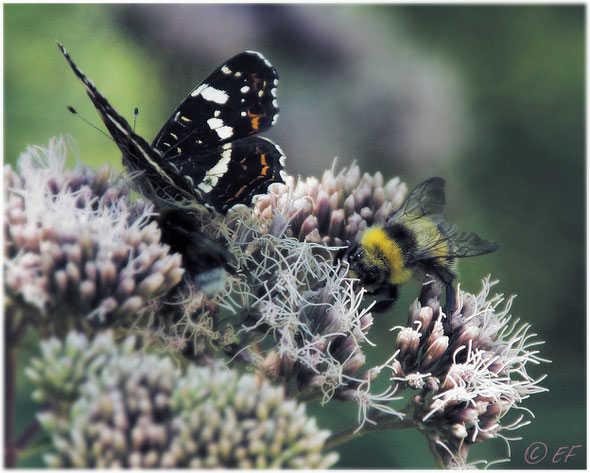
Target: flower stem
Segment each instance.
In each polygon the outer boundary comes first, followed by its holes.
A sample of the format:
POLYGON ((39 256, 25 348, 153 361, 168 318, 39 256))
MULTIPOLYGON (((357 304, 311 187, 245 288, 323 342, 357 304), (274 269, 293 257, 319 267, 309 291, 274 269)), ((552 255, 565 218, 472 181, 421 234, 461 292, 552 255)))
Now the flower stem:
POLYGON ((406 419, 392 418, 389 416, 382 416, 376 420, 376 424, 371 424, 367 423, 362 429, 357 430, 358 426, 353 426, 329 437, 325 444, 324 449, 329 449, 339 445, 366 433, 371 432, 389 430, 399 430, 412 427, 413 425, 412 421, 406 419))
POLYGON ((20 436, 15 443, 15 448, 19 453, 34 437, 40 430, 41 426, 37 419, 34 419, 20 436))
POLYGON ((14 413, 15 375, 15 365, 16 359, 14 346, 12 344, 12 336, 14 311, 8 305, 5 312, 4 341, 4 371, 5 375, 4 388, 4 416, 5 454, 4 463, 6 468, 12 468, 16 466, 17 455, 13 443, 14 413))
POLYGON ((5 375, 4 388, 4 441, 5 453, 4 464, 6 468, 15 468, 18 457, 18 451, 23 448, 38 430, 39 426, 36 420, 33 424, 37 425, 33 430, 27 429, 16 443, 14 440, 14 425, 15 403, 16 379, 16 354, 18 345, 28 326, 27 318, 22 314, 19 322, 16 325, 17 312, 12 304, 9 301, 5 306, 4 347, 4 371, 5 375))

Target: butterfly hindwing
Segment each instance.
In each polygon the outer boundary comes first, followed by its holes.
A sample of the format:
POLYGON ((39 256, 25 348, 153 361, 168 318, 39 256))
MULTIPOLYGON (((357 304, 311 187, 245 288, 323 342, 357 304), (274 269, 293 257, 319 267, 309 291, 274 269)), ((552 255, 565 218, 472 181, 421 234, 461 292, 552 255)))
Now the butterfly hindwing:
POLYGON ((153 145, 167 157, 201 152, 227 142, 236 140, 259 132, 272 126, 278 117, 278 106, 276 98, 276 89, 278 82, 278 74, 269 62, 258 52, 247 51, 237 55, 218 68, 195 88, 171 115, 154 140, 153 145))
POLYGON ((222 212, 226 212, 230 208, 238 204, 249 205, 254 196, 265 192, 270 184, 277 182, 283 182, 281 175, 285 157, 281 149, 272 141, 261 137, 251 136, 227 143, 198 155, 177 157, 171 160, 181 174, 187 176, 196 187, 197 192, 202 193, 209 203, 222 212))

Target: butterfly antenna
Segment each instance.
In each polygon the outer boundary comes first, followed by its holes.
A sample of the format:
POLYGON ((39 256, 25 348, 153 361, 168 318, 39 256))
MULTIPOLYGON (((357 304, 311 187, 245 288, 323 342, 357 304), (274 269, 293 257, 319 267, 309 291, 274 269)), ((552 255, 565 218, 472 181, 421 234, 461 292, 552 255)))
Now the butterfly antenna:
POLYGON ((81 119, 87 124, 109 139, 113 141, 115 140, 112 137, 96 126, 79 114, 72 106, 68 105, 67 108, 71 113, 81 119))
POLYGON ((136 125, 136 121, 139 111, 137 107, 135 107, 133 113, 133 132, 135 132, 136 125))

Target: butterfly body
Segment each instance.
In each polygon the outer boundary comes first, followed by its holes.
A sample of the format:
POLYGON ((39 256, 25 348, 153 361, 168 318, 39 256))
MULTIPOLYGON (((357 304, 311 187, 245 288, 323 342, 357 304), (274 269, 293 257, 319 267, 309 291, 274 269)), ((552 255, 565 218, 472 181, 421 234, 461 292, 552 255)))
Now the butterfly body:
POLYGON ((268 139, 253 135, 275 124, 278 116, 276 93, 278 78, 276 71, 260 53, 248 51, 239 54, 218 68, 191 92, 170 116, 151 144, 135 132, 124 118, 116 112, 106 99, 76 65, 62 45, 57 44, 74 72, 81 81, 110 134, 122 153, 123 163, 134 175, 134 181, 141 192, 160 207, 192 208, 205 206, 224 213, 237 204, 249 205, 256 194, 263 194, 271 183, 284 181, 281 177, 285 156, 278 146, 268 139))

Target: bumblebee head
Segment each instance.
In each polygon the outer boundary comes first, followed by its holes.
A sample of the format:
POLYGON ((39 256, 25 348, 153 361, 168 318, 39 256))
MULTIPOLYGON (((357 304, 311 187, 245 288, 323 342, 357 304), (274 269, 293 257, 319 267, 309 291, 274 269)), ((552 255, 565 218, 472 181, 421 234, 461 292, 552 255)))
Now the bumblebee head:
POLYGON ((350 245, 338 253, 337 258, 349 262, 349 274, 353 277, 358 278, 365 287, 369 289, 380 287, 388 282, 390 274, 389 267, 382 259, 374 258, 366 254, 366 250, 358 243, 350 243, 350 245))

